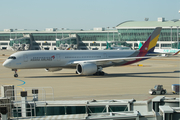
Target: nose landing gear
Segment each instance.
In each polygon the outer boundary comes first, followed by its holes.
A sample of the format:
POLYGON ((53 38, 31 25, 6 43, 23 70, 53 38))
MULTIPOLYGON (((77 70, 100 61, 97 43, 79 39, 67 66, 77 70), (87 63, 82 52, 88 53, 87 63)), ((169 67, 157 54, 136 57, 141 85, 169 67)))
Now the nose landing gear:
POLYGON ((14 77, 18 77, 17 70, 18 69, 12 69, 12 71, 15 71, 14 77))
POLYGON ((16 73, 15 72, 14 77, 18 77, 18 74, 16 73))

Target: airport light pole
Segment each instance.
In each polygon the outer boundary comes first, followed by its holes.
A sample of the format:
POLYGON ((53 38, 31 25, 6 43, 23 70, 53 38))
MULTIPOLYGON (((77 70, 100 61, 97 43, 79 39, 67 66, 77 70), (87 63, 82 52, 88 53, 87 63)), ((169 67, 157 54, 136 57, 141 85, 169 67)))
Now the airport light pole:
POLYGON ((172 26, 170 26, 171 28, 171 50, 172 48, 172 26))
POLYGON ((114 40, 114 31, 115 27, 113 27, 113 42, 114 40))
POLYGON ((179 45, 178 32, 179 25, 178 27, 177 25, 177 50, 179 46, 179 45))
POLYGON ((17 30, 19 29, 15 29, 16 31, 16 35, 15 39, 17 39, 17 30))
POLYGON ((57 38, 57 29, 59 28, 56 28, 56 40, 57 38))
POLYGON ((58 27, 57 29, 56 27, 56 41, 61 40, 57 38, 58 27))
MULTIPOLYGON (((177 26, 177 37, 178 45, 179 47, 179 43, 178 34, 178 27, 180 26, 177 26)), ((180 106, 180 91, 179 93, 179 108, 180 106)), ((179 91, 180 89, 180 75, 179 77, 179 91)), ((180 13, 180 9, 178 12, 180 13)))
POLYGON ((10 31, 10 41, 11 39, 11 29, 10 31))
POLYGON ((62 39, 63 37, 63 32, 64 28, 62 28, 62 39))
POLYGON ((107 41, 109 41, 109 27, 107 27, 108 30, 107 41))

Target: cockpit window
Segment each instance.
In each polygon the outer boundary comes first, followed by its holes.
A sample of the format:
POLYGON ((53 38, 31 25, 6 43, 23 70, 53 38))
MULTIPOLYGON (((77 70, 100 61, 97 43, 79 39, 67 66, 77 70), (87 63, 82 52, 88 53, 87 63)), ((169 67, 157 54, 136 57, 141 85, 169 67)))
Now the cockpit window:
POLYGON ((11 56, 7 59, 16 59, 16 57, 15 56, 11 56))

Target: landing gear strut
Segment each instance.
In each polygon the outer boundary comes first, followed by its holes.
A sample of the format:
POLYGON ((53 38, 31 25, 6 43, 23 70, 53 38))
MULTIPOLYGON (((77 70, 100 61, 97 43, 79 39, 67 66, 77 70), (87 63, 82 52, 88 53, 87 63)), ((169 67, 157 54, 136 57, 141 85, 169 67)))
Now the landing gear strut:
POLYGON ((101 70, 104 69, 100 66, 99 66, 96 73, 92 75, 102 75, 102 77, 105 73, 101 70))
POLYGON ((14 77, 18 77, 17 70, 18 69, 12 69, 12 71, 15 71, 14 77))

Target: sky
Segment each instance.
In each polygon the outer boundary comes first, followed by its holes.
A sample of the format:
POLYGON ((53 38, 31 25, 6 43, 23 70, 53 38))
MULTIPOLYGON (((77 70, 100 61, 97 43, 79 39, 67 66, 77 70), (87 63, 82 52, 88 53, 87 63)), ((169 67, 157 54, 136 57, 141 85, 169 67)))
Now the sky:
POLYGON ((180 0, 0 0, 0 30, 7 29, 34 29, 43 30, 46 28, 55 28, 62 29, 60 28, 79 29, 83 29, 85 30, 92 29, 95 27, 102 27, 106 28, 109 27, 111 28, 116 26, 120 23, 130 20, 139 21, 144 21, 144 18, 149 18, 149 21, 157 21, 157 17, 163 17, 166 19, 164 20, 180 19, 180 13, 178 12, 180 9, 180 0))

